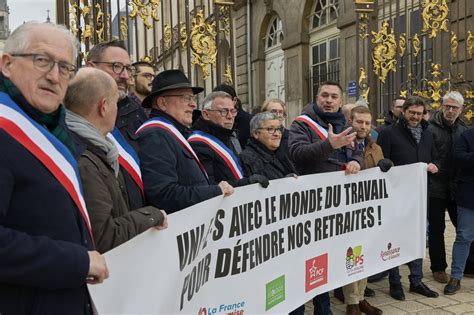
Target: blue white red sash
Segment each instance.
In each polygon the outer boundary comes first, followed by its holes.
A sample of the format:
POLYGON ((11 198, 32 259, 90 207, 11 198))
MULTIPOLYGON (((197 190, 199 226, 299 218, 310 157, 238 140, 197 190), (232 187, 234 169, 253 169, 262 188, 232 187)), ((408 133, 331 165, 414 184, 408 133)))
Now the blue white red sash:
POLYGON ((306 115, 301 115, 294 119, 300 121, 301 121, 305 123, 314 131, 318 134, 318 135, 323 141, 326 140, 326 139, 328 135, 328 131, 323 127, 316 122, 308 116, 306 115))
POLYGON ((81 183, 76 161, 68 148, 43 127, 29 117, 7 94, 0 92, 0 128, 4 130, 13 138, 21 144, 43 164, 66 190, 78 208, 85 222, 93 241, 93 237, 90 222, 86 206, 83 196, 81 183))
POLYGON ((139 159, 134 149, 129 145, 120 132, 118 128, 114 128, 112 132, 106 136, 115 144, 118 149, 119 153, 119 164, 126 170, 137 185, 140 189, 144 197, 144 188, 140 168, 140 164, 139 159))
POLYGON ((200 161, 198 157, 190 145, 184 137, 174 125, 169 121, 163 117, 155 117, 150 119, 137 129, 136 133, 139 134, 140 132, 150 128, 160 128, 166 130, 190 153, 206 177, 208 178, 207 172, 200 161))
POLYGON ((227 147, 224 143, 217 138, 207 133, 200 131, 194 131, 188 139, 189 143, 195 142, 204 143, 217 153, 221 157, 225 163, 229 168, 236 179, 239 180, 243 178, 243 172, 238 158, 231 149, 227 147))

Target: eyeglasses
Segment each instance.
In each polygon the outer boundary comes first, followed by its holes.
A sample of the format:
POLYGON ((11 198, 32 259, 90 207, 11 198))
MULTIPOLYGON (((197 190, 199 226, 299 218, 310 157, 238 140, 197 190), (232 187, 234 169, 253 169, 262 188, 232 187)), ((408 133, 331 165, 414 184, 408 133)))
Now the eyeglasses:
POLYGON ((155 76, 154 74, 148 73, 138 73, 136 74, 137 76, 140 75, 144 77, 149 80, 153 80, 155 76))
POLYGON ((286 117, 286 114, 284 110, 278 110, 274 109, 270 111, 272 113, 276 115, 283 116, 281 117, 286 117))
POLYGON ((413 116, 421 116, 425 113, 423 112, 418 112, 410 110, 407 110, 408 113, 413 116))
POLYGON ((181 99, 182 100, 188 103, 193 102, 195 103, 197 99, 197 97, 196 95, 182 94, 169 94, 167 95, 161 95, 164 97, 180 97, 181 99))
POLYGON ((48 73, 53 69, 55 64, 58 64, 58 68, 61 78, 68 80, 73 78, 77 69, 75 65, 70 64, 64 61, 58 61, 53 59, 48 56, 40 54, 32 53, 20 53, 16 54, 12 54, 12 56, 17 57, 28 57, 32 58, 33 64, 36 69, 44 73, 48 73))
POLYGON ((265 130, 271 135, 275 134, 276 131, 280 131, 278 132, 283 133, 284 127, 281 126, 276 128, 272 127, 258 128, 256 129, 261 130, 265 130))
POLYGON ((111 66, 112 70, 114 73, 119 75, 122 74, 123 71, 126 70, 128 74, 133 76, 136 72, 136 68, 134 66, 130 65, 126 65, 120 62, 107 62, 91 61, 91 63, 98 64, 106 64, 110 66, 111 66))
POLYGON ((444 106, 446 110, 456 111, 460 109, 460 107, 456 106, 449 105, 447 104, 442 105, 444 106))
POLYGON ((215 111, 219 112, 222 117, 227 117, 229 114, 234 117, 237 115, 238 111, 237 109, 204 109, 207 111, 215 111))

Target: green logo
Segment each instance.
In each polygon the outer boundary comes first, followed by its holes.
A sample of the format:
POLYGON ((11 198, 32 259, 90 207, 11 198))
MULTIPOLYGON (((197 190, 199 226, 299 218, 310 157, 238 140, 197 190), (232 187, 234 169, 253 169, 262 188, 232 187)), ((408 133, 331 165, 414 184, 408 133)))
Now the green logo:
POLYGON ((285 276, 283 275, 279 277, 266 284, 266 311, 285 300, 285 276))

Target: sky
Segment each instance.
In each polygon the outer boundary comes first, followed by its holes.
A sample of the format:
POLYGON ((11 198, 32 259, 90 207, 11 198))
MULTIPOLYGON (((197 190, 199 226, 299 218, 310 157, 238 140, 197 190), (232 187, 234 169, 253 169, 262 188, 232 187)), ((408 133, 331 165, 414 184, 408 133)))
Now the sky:
POLYGON ((7 0, 7 4, 10 9, 10 15, 9 24, 11 32, 25 21, 34 20, 41 21, 45 21, 47 16, 47 9, 51 10, 49 14, 52 22, 55 22, 56 16, 56 0, 7 0))

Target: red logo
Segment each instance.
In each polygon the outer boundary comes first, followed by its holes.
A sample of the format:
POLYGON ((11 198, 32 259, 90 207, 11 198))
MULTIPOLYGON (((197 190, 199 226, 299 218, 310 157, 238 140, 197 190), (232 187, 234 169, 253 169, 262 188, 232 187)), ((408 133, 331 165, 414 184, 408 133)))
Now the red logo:
POLYGON ((203 307, 201 307, 198 312, 198 315, 207 315, 207 308, 203 307))
POLYGON ((328 253, 322 255, 314 257, 306 261, 306 267, 305 288, 305 292, 308 292, 314 289, 327 283, 328 253))

